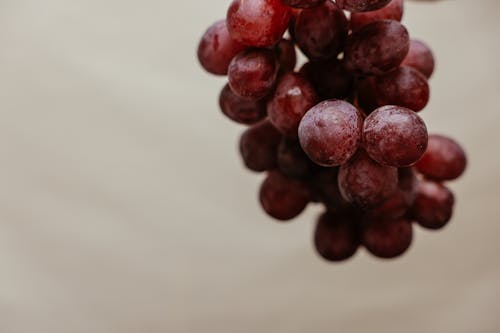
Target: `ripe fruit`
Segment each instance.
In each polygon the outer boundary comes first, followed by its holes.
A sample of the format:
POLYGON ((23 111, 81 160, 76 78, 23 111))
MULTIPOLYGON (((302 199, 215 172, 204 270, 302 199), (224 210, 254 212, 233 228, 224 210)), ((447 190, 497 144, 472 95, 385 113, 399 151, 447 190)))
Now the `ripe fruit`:
POLYGON ((259 203, 269 216, 280 221, 288 221, 300 215, 310 203, 321 205, 325 211, 318 219, 314 235, 314 245, 321 258, 334 262, 349 259, 361 245, 376 257, 393 258, 404 253, 412 245, 413 223, 427 229, 441 229, 451 220, 455 196, 442 182, 458 179, 464 172, 468 163, 465 152, 456 141, 444 136, 428 135, 426 125, 417 113, 426 107, 430 96, 429 79, 434 72, 435 61, 431 50, 424 42, 410 39, 407 29, 401 23, 405 0, 233 0, 227 12, 226 20, 218 21, 206 31, 198 47, 198 59, 204 69, 216 75, 228 74, 228 82, 219 94, 220 109, 227 118, 247 126, 240 138, 239 149, 243 163, 252 172, 267 172, 259 190, 259 203), (302 64, 297 54, 297 46, 307 58, 302 64))

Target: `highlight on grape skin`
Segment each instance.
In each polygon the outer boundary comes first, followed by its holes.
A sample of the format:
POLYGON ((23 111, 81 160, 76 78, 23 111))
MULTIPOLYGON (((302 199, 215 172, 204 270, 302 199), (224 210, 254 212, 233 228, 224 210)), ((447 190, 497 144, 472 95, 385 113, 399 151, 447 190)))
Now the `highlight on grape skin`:
POLYGON ((226 118, 244 128, 237 147, 244 167, 252 172, 263 173, 257 201, 268 216, 279 221, 288 221, 298 218, 309 206, 319 206, 322 213, 318 217, 311 245, 320 257, 329 262, 339 262, 352 258, 360 248, 378 258, 388 259, 400 256, 408 250, 413 241, 413 227, 429 230, 442 229, 451 222, 456 198, 447 183, 463 175, 468 163, 465 151, 457 141, 447 136, 427 133, 427 127, 420 114, 440 111, 427 109, 436 61, 431 46, 410 34, 402 21, 407 15, 404 0, 234 0, 229 5, 226 18, 211 25, 203 35, 197 49, 198 59, 203 69, 214 75, 228 75, 228 82, 219 93, 219 106, 226 118), (300 50, 307 58, 300 62, 300 50))

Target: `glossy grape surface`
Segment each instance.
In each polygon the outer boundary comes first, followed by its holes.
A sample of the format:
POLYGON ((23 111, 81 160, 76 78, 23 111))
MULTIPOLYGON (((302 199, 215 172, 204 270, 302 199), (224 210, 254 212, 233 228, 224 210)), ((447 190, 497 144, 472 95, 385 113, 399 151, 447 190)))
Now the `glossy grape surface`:
POLYGON ((422 226, 428 229, 441 229, 449 222, 452 216, 454 203, 455 201, 453 193, 443 185, 430 181, 423 180, 419 182, 417 190, 417 196, 415 201, 411 210, 411 216, 422 226))
POLYGON ((265 120, 247 129, 241 136, 239 146, 241 156, 246 167, 251 170, 256 172, 260 172, 273 169, 277 166, 277 157, 278 147, 281 140, 281 134, 266 120, 265 120))
POLYGON ((350 19, 350 25, 352 30, 357 30, 363 26, 373 22, 387 19, 390 20, 401 21, 404 11, 404 4, 403 0, 392 0, 389 4, 382 8, 377 10, 366 12, 352 13, 350 19))
POLYGON ((235 122, 247 125, 253 124, 265 118, 266 114, 266 103, 262 101, 256 101, 245 99, 233 93, 228 84, 226 84, 219 95, 219 105, 224 115, 235 122))
POLYGON ((428 78, 430 78, 434 72, 435 62, 434 57, 432 51, 428 45, 421 41, 417 40, 410 40, 410 46, 409 51, 406 57, 402 63, 402 65, 409 66, 414 68, 418 70, 424 75, 428 78))

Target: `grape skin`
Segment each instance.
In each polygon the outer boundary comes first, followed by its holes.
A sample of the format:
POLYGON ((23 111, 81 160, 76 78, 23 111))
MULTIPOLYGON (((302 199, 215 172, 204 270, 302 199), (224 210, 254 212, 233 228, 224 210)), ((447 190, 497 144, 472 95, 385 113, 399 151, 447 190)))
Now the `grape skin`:
POLYGON ((430 90, 427 79, 422 73, 412 67, 402 66, 388 73, 374 77, 370 77, 360 82, 358 93, 358 99, 360 104, 364 110, 371 111, 376 108, 387 105, 396 105, 410 109, 416 112, 420 111, 426 107, 430 97, 430 90))
POLYGON ((427 178, 440 181, 454 180, 461 176, 465 170, 467 165, 467 160, 465 152, 457 142, 450 138, 440 135, 429 135, 428 146, 423 156, 416 165, 417 169, 427 178))
POLYGON ((409 34, 405 27, 398 22, 393 20, 384 20, 374 22, 364 26, 351 34, 347 40, 344 52, 344 56, 347 67, 354 72, 361 75, 380 75, 390 71, 398 67, 407 55, 409 48, 409 34))
POLYGON ((410 40, 410 46, 409 51, 406 57, 401 65, 413 67, 419 71, 428 78, 430 78, 434 72, 435 62, 434 57, 432 51, 428 45, 421 41, 417 40, 410 40))
POLYGON ((215 75, 226 75, 228 71, 228 67, 232 59, 245 48, 245 46, 233 40, 228 32, 225 19, 216 22, 207 29, 200 41, 197 52, 198 59, 203 68, 208 72, 215 75))
POLYGON ((311 182, 312 189, 317 197, 318 201, 322 202, 327 208, 329 212, 336 213, 341 213, 346 211, 353 206, 343 198, 340 192, 338 182, 338 174, 339 168, 335 167, 333 168, 321 168, 314 176, 311 182))
POLYGON ((287 39, 283 39, 275 46, 278 61, 279 63, 279 69, 281 73, 286 73, 294 70, 296 65, 297 59, 295 48, 295 46, 293 42, 287 39))
POLYGON ((381 8, 387 5, 391 0, 336 0, 336 3, 343 9, 353 12, 363 12, 376 10, 381 8))
POLYGON ((275 219, 282 221, 288 221, 298 216, 306 207, 310 200, 310 191, 306 184, 302 182, 288 178, 279 172, 277 171, 271 171, 261 186, 259 194, 260 202, 265 212, 275 219))
POLYGON ((250 125, 256 123, 266 117, 266 105, 262 100, 255 101, 242 98, 233 93, 228 84, 226 84, 219 95, 219 102, 220 108, 224 115, 236 122, 241 124, 250 125))
POLYGON ((322 4, 326 0, 282 0, 284 4, 285 4, 291 7, 298 8, 310 8, 318 6, 322 4))
POLYGON ((408 109, 396 106, 385 106, 376 110, 366 118, 363 128, 363 144, 370 157, 382 164, 398 167, 403 167, 412 165, 420 159, 424 153, 427 147, 428 137, 426 126, 422 119, 414 112, 408 109))
POLYGON ((228 73, 229 84, 233 92, 241 97, 256 100, 264 97, 271 92, 276 80, 279 66, 274 52, 267 49, 249 49, 237 55, 230 63, 228 73))
POLYGON ((382 219, 377 219, 367 220, 363 226, 361 235, 362 243, 368 251, 377 257, 388 259, 398 257, 408 250, 412 242, 413 236, 413 230, 411 222, 404 218, 393 220, 381 218, 382 219))
POLYGON ((350 19, 350 24, 352 31, 357 30, 363 26, 373 22, 387 19, 390 20, 401 21, 403 16, 404 10, 404 4, 403 0, 392 0, 389 4, 382 8, 377 10, 366 12, 352 13, 350 19))
POLYGON ((307 156, 302 149, 298 141, 294 139, 283 137, 278 148, 277 163, 278 161, 279 170, 286 176, 293 179, 308 179, 312 177, 317 167, 307 156))
POLYGON ((269 121, 265 120, 256 124, 244 131, 240 139, 239 147, 241 156, 244 163, 248 169, 256 172, 260 172, 273 169, 277 166, 277 154, 278 148, 281 138, 281 134, 271 125, 269 121))
POLYGON ((227 14, 227 23, 229 32, 233 39, 247 46, 260 47, 272 46, 280 41, 289 24, 290 15, 289 8, 282 3, 281 0, 234 0, 229 7, 227 14))
POLYGON ((352 93, 354 84, 354 77, 345 67, 344 62, 333 58, 332 59, 315 61, 310 61, 304 64, 300 70, 300 73, 306 77, 313 85, 321 99, 325 100, 330 99, 342 99, 347 97, 352 93))
POLYGON ((360 243, 357 217, 353 214, 338 214, 330 212, 325 212, 318 219, 314 235, 314 243, 317 253, 326 260, 336 262, 345 260, 351 257, 356 253, 360 243))
POLYGON ((397 188, 398 180, 398 173, 397 168, 380 164, 370 158, 363 150, 359 150, 353 158, 347 163, 342 165, 339 170, 338 181, 340 192, 345 200, 365 209, 379 204, 391 196, 397 188))
POLYGON ((300 143, 302 147, 311 160, 319 165, 328 167, 341 165, 349 160, 355 153, 360 143, 362 123, 362 117, 360 113, 354 106, 347 102, 340 100, 330 100, 319 103, 308 111, 301 120, 298 131, 300 143))
POLYGON ((453 208, 455 200, 452 192, 444 186, 435 182, 424 180, 420 180, 417 190, 417 197, 411 209, 411 215, 422 227, 433 230, 442 229, 450 220, 453 213, 453 208))
POLYGON ((343 12, 332 1, 327 1, 319 6, 312 8, 301 10, 296 19, 294 25, 294 38, 298 46, 309 59, 328 59, 336 56, 341 52, 348 34, 348 21, 343 12))

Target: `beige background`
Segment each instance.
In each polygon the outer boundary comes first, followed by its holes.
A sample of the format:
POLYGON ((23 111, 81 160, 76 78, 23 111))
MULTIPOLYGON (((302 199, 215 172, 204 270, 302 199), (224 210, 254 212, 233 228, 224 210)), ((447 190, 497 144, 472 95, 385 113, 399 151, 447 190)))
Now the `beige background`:
POLYGON ((500 79, 500 4, 497 0, 459 1, 408 5, 405 21, 413 35, 430 42, 438 59, 438 69, 432 81, 432 102, 423 114, 431 131, 453 135, 467 147, 471 166, 463 179, 452 185, 459 200, 455 217, 447 229, 439 233, 418 231, 410 253, 397 261, 377 261, 363 251, 345 265, 330 265, 316 258, 311 246, 311 234, 318 209, 314 207, 292 224, 280 225, 267 218, 257 205, 256 194, 260 177, 243 170, 235 148, 241 128, 228 122, 217 110, 216 97, 224 81, 202 73, 193 56, 199 36, 210 23, 224 15, 228 1, 0 0, 0 333, 12 333, 209 332, 213 333, 400 332, 496 333, 500 331, 500 217, 499 99, 500 79))

